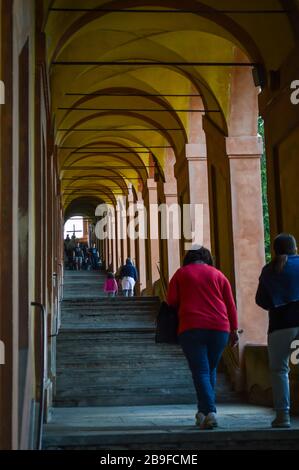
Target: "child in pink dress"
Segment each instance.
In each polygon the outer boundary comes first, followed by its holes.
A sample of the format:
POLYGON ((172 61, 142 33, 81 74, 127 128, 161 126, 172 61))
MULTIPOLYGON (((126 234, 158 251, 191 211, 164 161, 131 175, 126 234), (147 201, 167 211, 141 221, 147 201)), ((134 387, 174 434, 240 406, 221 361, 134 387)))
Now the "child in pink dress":
POLYGON ((108 297, 114 297, 118 291, 118 285, 116 281, 115 276, 112 272, 109 272, 105 281, 104 288, 104 292, 106 292, 108 297))

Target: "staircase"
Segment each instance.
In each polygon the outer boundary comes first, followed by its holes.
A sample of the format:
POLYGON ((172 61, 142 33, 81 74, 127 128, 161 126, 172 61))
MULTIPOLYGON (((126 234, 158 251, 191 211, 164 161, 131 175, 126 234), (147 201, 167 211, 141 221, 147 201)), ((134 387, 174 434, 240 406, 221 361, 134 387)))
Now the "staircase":
MULTIPOLYGON (((64 298, 62 305, 62 326, 57 339, 57 379, 53 420, 45 428, 44 448, 123 449, 136 448, 140 449, 178 448, 198 445, 199 435, 193 424, 196 407, 196 398, 188 366, 179 346, 154 343, 155 320, 159 306, 159 299, 155 297, 105 298, 102 291, 104 274, 80 272, 66 272, 64 298)), ((241 401, 239 396, 231 390, 224 373, 219 373, 217 384, 217 402, 226 407, 241 401)), ((225 431, 219 441, 217 448, 226 448, 229 435, 225 431)), ((214 444, 211 434, 206 443, 201 443, 199 448, 211 448, 214 444)), ((263 422, 271 420, 266 411, 263 422)), ((241 438, 236 431, 235 437, 241 438)))
MULTIPOLYGON (((123 297, 107 298, 94 297, 83 300, 78 298, 78 288, 72 290, 72 296, 76 292, 77 298, 71 299, 69 288, 62 306, 62 327, 57 340, 57 377, 55 405, 64 407, 75 406, 126 406, 168 404, 184 404, 197 403, 191 377, 186 361, 178 345, 155 344, 155 321, 159 305, 159 299, 154 297, 139 297, 127 298, 123 297)), ((218 381, 218 400, 227 401, 232 399, 232 393, 223 374, 218 381)), ((101 276, 97 276, 97 285, 100 285, 101 276)), ((93 291, 94 296, 98 293, 93 291)))

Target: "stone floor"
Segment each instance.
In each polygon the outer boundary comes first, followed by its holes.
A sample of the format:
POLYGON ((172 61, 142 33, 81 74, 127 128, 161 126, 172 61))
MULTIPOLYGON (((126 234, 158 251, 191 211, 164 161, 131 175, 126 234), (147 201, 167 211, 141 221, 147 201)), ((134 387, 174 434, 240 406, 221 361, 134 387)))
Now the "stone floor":
MULTIPOLYGON (((154 406, 148 405, 146 406, 116 407, 101 407, 55 408, 52 415, 51 420, 47 427, 49 431, 62 427, 68 429, 105 430, 109 428, 116 428, 120 429, 131 428, 157 428, 184 427, 192 427, 194 423, 195 408, 194 405, 172 405, 154 406)), ((224 404, 218 406, 218 414, 219 426, 216 432, 220 430, 233 430, 269 429, 269 424, 273 415, 273 410, 269 408, 245 404, 224 404)), ((293 428, 299 430, 299 417, 294 417, 292 421, 293 428)))
POLYGON ((44 444, 45 448, 79 448, 108 449, 164 449, 179 448, 183 449, 194 448, 202 449, 241 448, 269 449, 282 448, 299 448, 299 417, 292 418, 292 428, 288 430, 277 430, 269 427, 273 414, 272 410, 268 408, 246 405, 228 405, 219 405, 218 410, 219 427, 212 431, 200 431, 194 424, 195 407, 190 405, 143 406, 121 407, 69 408, 55 408, 50 424, 46 424, 44 444))

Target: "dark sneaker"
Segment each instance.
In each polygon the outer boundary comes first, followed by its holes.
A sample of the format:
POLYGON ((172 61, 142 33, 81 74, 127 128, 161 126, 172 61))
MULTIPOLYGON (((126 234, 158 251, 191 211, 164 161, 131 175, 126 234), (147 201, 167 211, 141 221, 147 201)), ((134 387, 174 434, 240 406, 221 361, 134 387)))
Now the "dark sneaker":
POLYGON ((272 421, 271 426, 274 428, 289 428, 291 427, 290 416, 288 411, 277 411, 276 416, 276 418, 272 421))

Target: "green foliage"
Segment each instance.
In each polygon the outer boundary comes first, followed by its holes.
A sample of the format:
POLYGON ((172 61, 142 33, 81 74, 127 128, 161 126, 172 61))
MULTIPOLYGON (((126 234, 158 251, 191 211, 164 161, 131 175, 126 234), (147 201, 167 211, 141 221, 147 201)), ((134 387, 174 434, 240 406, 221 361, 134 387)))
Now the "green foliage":
POLYGON ((261 168, 262 190, 262 194, 263 212, 264 222, 265 244, 265 248, 266 260, 268 263, 271 259, 271 249, 270 230, 269 211, 268 207, 267 190, 267 174, 266 159, 264 133, 264 123, 263 119, 259 116, 258 123, 258 131, 262 138, 264 143, 263 148, 263 153, 261 161, 261 168))

